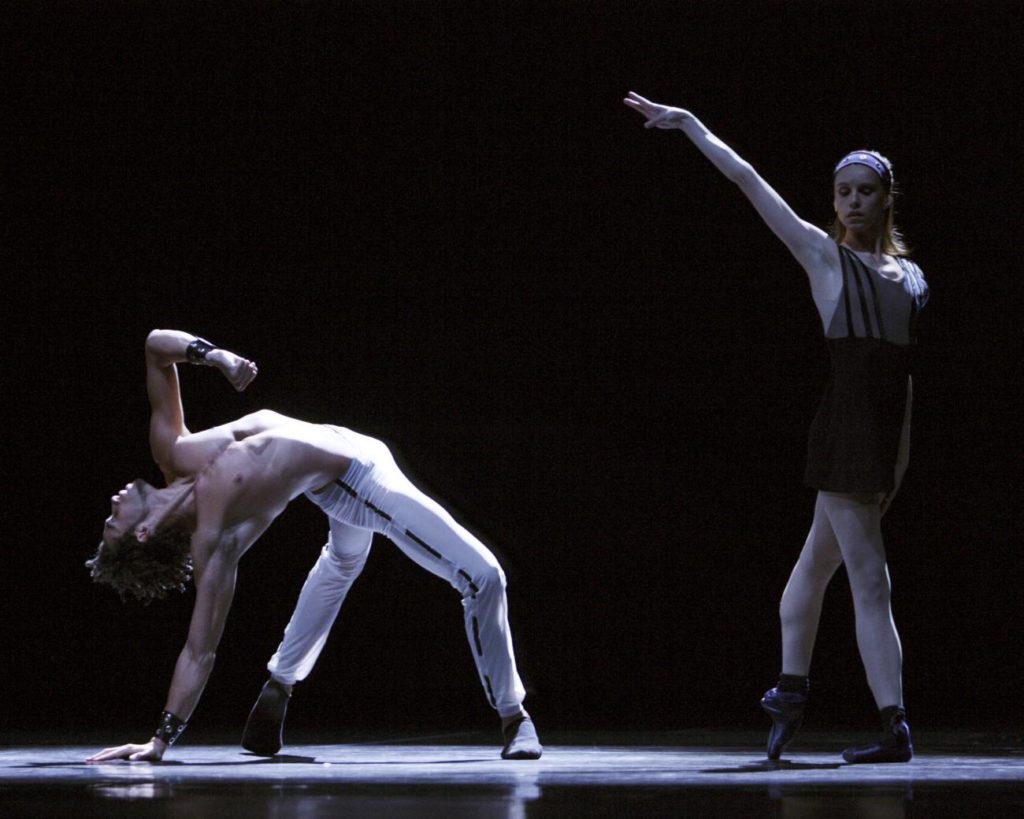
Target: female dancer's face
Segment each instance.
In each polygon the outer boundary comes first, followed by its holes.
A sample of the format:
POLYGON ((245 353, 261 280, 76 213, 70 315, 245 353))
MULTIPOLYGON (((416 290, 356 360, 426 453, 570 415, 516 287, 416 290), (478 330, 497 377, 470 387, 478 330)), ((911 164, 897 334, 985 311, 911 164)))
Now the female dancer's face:
POLYGON ((866 166, 858 164, 851 164, 841 169, 836 175, 834 181, 834 206, 840 223, 849 231, 856 233, 877 233, 882 229, 886 212, 892 201, 886 192, 881 179, 873 170, 866 166))

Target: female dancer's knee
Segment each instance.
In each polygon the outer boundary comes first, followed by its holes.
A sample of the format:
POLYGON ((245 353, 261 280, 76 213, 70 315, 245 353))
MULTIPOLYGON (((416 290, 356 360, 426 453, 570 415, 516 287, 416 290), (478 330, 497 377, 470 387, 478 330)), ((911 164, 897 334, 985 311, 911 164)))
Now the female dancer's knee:
POLYGON ((804 575, 795 571, 789 580, 782 595, 779 606, 779 615, 783 628, 801 623, 817 610, 824 593, 828 580, 804 575))
POLYGON ((826 589, 841 561, 837 551, 805 549, 794 567, 781 599, 779 609, 780 620, 784 626, 801 622, 810 615, 816 616, 826 589))
POLYGON ((783 630, 802 624, 807 619, 808 609, 808 602, 807 598, 795 596, 787 587, 780 601, 779 608, 779 617, 783 630))
POLYGON ((887 569, 884 563, 879 566, 875 565, 852 567, 848 564, 847 568, 849 580, 854 602, 857 607, 880 608, 889 608, 891 597, 891 585, 887 569))

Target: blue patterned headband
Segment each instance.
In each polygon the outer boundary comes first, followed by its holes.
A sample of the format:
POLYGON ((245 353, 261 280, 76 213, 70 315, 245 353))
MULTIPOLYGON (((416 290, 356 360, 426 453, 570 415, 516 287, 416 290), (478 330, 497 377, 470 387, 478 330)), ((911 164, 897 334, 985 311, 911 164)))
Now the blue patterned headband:
POLYGON ((833 177, 843 168, 853 164, 860 164, 871 168, 881 179, 887 188, 891 185, 891 172, 887 164, 874 154, 866 151, 855 151, 842 158, 836 166, 833 172, 833 177))

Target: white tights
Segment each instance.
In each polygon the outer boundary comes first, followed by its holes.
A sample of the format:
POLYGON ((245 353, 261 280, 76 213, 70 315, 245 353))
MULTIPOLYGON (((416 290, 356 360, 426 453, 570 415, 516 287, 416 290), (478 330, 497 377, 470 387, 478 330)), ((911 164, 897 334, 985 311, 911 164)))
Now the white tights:
POLYGON ((281 644, 267 666, 273 676, 288 685, 303 679, 311 672, 349 589, 365 565, 374 531, 384 534, 407 556, 429 572, 447 581, 461 594, 467 636, 487 698, 503 719, 519 712, 526 693, 517 671, 507 613, 505 576, 494 555, 443 508, 416 488, 400 470, 383 442, 341 428, 333 428, 348 442, 355 457, 345 477, 322 492, 308 496, 329 515, 330 537, 307 578, 281 644))
POLYGON ((780 611, 782 629, 783 673, 806 676, 809 670, 825 591, 838 566, 845 564, 853 598, 858 646, 870 688, 879 708, 902 704, 902 650, 891 610, 891 585, 881 532, 879 500, 876 495, 818 492, 811 529, 782 596, 780 611))

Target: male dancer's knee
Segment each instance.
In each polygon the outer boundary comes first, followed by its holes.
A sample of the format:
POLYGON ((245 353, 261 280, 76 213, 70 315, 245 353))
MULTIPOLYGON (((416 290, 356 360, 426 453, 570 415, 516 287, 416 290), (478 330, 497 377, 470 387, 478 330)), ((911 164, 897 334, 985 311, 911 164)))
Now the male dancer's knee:
POLYGON ((504 595, 507 587, 507 581, 504 571, 495 562, 471 574, 460 569, 459 574, 461 582, 459 586, 464 598, 471 599, 487 599, 504 595))
POLYGON ((340 579, 353 580, 360 574, 367 561, 369 550, 353 554, 339 552, 331 548, 331 544, 329 543, 323 548, 319 562, 329 572, 340 579))
POLYGON ((372 532, 345 525, 332 519, 328 540, 323 550, 322 558, 328 561, 334 570, 348 576, 357 576, 365 564, 372 544, 372 532))

